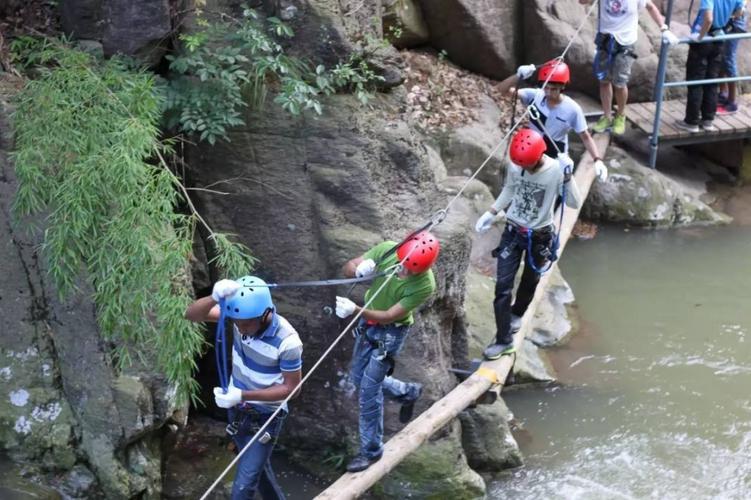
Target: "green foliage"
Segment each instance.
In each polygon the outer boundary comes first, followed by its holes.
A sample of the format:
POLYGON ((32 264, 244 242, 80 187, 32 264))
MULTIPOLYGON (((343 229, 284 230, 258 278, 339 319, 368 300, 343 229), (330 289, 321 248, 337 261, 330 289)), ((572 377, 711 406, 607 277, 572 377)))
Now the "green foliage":
POLYGON ((227 128, 244 124, 242 110, 248 103, 257 108, 264 102, 270 86, 274 87, 275 94, 274 101, 294 116, 308 110, 322 114, 321 97, 340 91, 352 91, 362 103, 367 103, 372 96, 375 83, 382 79, 371 69, 362 54, 354 55, 347 61, 339 64, 329 71, 321 64, 313 71, 305 61, 287 55, 278 40, 293 37, 291 27, 274 17, 262 19, 251 9, 246 9, 241 19, 235 19, 223 14, 219 22, 202 21, 203 30, 189 35, 180 35, 185 49, 180 54, 167 56, 170 62, 170 70, 177 75, 169 81, 166 101, 167 127, 177 127, 182 131, 214 144, 217 139, 227 139, 227 128))
MULTIPOLYGON (((50 273, 63 298, 81 289, 93 291, 97 319, 103 335, 118 346, 115 355, 121 366, 142 352, 155 352, 159 366, 177 387, 179 397, 195 396, 197 387, 192 375, 204 344, 199 325, 183 320, 183 313, 193 298, 187 270, 196 222, 204 222, 197 213, 181 214, 177 206, 189 200, 181 196, 186 191, 162 158, 171 151, 159 138, 163 104, 152 74, 134 68, 128 61, 116 57, 103 62, 58 42, 20 39, 12 49, 28 64, 37 65, 38 78, 29 82, 19 97, 14 118, 16 138, 15 165, 19 184, 13 211, 18 218, 46 215, 43 251, 49 263, 50 273)), ((231 243, 226 235, 212 234, 217 244, 218 263, 228 272, 238 276, 248 271, 253 261, 245 248, 231 243)))

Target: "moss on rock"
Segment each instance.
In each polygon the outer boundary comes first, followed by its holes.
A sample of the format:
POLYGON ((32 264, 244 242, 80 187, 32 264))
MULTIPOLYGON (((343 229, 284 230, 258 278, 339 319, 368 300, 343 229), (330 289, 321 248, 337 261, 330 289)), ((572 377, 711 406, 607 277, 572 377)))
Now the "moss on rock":
POLYGON ((466 500, 485 497, 485 483, 481 476, 471 469, 468 464, 460 442, 458 422, 453 422, 450 426, 450 434, 434 441, 427 442, 410 455, 379 483, 372 490, 378 497, 389 498, 449 499, 456 500, 466 500))

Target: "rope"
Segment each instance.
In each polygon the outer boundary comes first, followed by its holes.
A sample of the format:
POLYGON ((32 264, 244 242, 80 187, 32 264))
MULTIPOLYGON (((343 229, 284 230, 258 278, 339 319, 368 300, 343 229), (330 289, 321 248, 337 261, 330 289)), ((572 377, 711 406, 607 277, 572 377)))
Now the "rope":
POLYGON ((219 302, 220 312, 216 331, 215 344, 215 353, 220 385, 226 395, 228 388, 228 375, 227 356, 225 328, 225 299, 221 298, 219 302))
MULTIPOLYGON (((394 268, 381 285, 341 332, 301 380, 296 389, 281 402, 278 407, 225 469, 206 491, 200 500, 206 500, 208 496, 234 466, 242 456, 266 429, 283 408, 301 388, 346 334, 349 329, 359 320, 365 310, 375 299, 396 274, 398 268, 394 268)), ((451 207, 465 190, 471 181, 475 179, 482 170, 506 141, 510 135, 520 124, 530 111, 527 110, 512 127, 470 178, 468 178, 458 192, 450 199, 445 208, 436 212, 427 226, 424 230, 429 230, 444 221, 451 207)), ((594 2, 558 59, 562 60, 583 28, 598 2, 594 2)), ((413 247, 398 264, 402 265, 417 247, 413 247)), ((544 81, 541 89, 545 88, 553 72, 544 81)))
MULTIPOLYGON (((297 281, 277 283, 267 283, 253 286, 259 287, 276 288, 309 287, 314 287, 337 286, 341 285, 352 284, 347 295, 349 295, 356 284, 372 281, 379 277, 385 276, 392 268, 385 269, 385 271, 364 277, 302 281, 297 281)), ((413 231, 393 247, 383 254, 376 264, 379 264, 395 252, 403 245, 416 235, 430 227, 434 224, 434 219, 432 219, 419 228, 413 231)))

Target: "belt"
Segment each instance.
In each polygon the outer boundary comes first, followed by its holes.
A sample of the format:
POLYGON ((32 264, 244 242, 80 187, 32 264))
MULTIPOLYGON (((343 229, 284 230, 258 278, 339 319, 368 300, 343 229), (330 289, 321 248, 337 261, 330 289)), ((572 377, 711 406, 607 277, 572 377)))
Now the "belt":
POLYGON ((387 327, 392 325, 398 327, 409 326, 407 323, 397 322, 386 324, 382 324, 376 321, 372 320, 364 320, 365 326, 370 327, 374 326, 378 326, 387 327))
MULTIPOLYGON (((271 410, 266 412, 262 412, 252 406, 252 403, 246 402, 237 405, 233 408, 238 411, 253 418, 266 418, 276 410, 271 410)), ((277 415, 277 417, 286 415, 289 411, 282 409, 277 415)), ((277 402, 269 402, 272 403, 279 403, 277 402)))
POLYGON ((554 226, 555 225, 551 224, 535 229, 523 226, 507 218, 507 224, 512 228, 523 234, 527 234, 530 232, 545 234, 554 231, 554 226))

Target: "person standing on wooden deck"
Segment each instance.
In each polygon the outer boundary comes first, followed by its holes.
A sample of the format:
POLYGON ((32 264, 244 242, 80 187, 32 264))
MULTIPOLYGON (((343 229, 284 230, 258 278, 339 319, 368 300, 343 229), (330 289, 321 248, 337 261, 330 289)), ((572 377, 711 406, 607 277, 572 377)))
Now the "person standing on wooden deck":
POLYGON ((336 296, 336 316, 345 318, 361 310, 362 314, 358 325, 355 330, 356 337, 350 375, 352 381, 359 391, 359 427, 360 451, 347 465, 347 472, 357 472, 365 469, 381 458, 383 451, 383 411, 384 397, 402 403, 399 418, 404 424, 411 419, 415 402, 421 396, 422 384, 405 382, 391 376, 396 358, 414 321, 413 311, 427 300, 436 290, 435 278, 431 269, 439 254, 440 246, 438 239, 426 230, 410 237, 402 243, 387 241, 377 245, 360 256, 348 261, 342 270, 346 277, 365 277, 392 269, 406 258, 402 268, 382 288, 389 275, 377 276, 365 294, 366 302, 373 299, 367 309, 357 305, 346 297, 336 296))
POLYGON ((529 126, 544 136, 546 147, 546 154, 551 157, 556 157, 559 151, 568 154, 568 136, 571 129, 579 135, 583 144, 595 161, 595 171, 599 180, 604 181, 607 177, 607 169, 600 156, 599 150, 588 130, 587 123, 582 108, 575 100, 562 93, 570 82, 570 69, 564 61, 555 59, 546 63, 539 68, 537 79, 540 85, 547 83, 543 89, 527 88, 518 89, 519 84, 532 76, 537 69, 534 65, 524 65, 519 67, 516 73, 503 80, 499 86, 500 92, 511 95, 516 94, 521 102, 526 106, 531 106, 529 126))
MULTIPOLYGON (((618 135, 625 133, 626 125, 625 109, 628 99, 628 84, 630 79, 632 66, 636 58, 635 48, 638 37, 638 25, 639 11, 646 8, 650 16, 661 29, 663 40, 672 45, 678 44, 678 38, 671 32, 659 10, 651 0, 599 0, 598 32, 595 39, 596 51, 593 66, 595 75, 599 82, 600 98, 604 115, 592 128, 594 132, 601 133, 610 128, 613 134, 618 135), (616 101, 616 115, 612 115, 613 97, 616 101)), ((591 4, 593 0, 579 0, 580 4, 591 4)))
MULTIPOLYGON (((729 82, 720 85, 719 89, 717 114, 731 114, 738 111, 737 96, 737 82, 729 82)), ((724 56, 723 70, 720 75, 728 77, 738 77, 737 58, 739 39, 725 41, 723 50, 724 56)), ((744 6, 740 17, 732 18, 725 30, 728 34, 732 34, 745 33, 747 28, 747 9, 744 2, 744 6)))
MULTIPOLYGON (((705 38, 725 35, 724 29, 731 19, 741 15, 743 6, 743 0, 701 0, 696 19, 692 26, 692 31, 690 37, 694 43, 690 43, 686 66, 686 80, 698 80, 718 78, 723 64, 723 42, 704 42, 705 38)), ((676 122, 676 126, 693 133, 703 130, 710 132, 719 130, 713 123, 716 114, 717 104, 718 85, 714 84, 688 86, 685 118, 676 122)))
POLYGON ((484 351, 485 358, 492 360, 513 352, 513 334, 521 328, 521 319, 533 298, 540 276, 540 269, 552 257, 556 235, 553 220, 556 199, 563 193, 567 207, 578 208, 581 203, 581 196, 571 173, 574 163, 565 155, 561 155, 557 161, 545 155, 546 145, 542 135, 528 127, 517 131, 511 142, 509 156, 512 163, 507 171, 505 183, 499 196, 493 204, 476 222, 475 228, 478 233, 487 232, 497 216, 506 216, 506 225, 498 247, 492 253, 497 259, 497 277, 495 289, 494 309, 496 325, 496 339, 484 351), (515 299, 512 306, 512 294, 516 273, 526 255, 525 266, 515 299))

